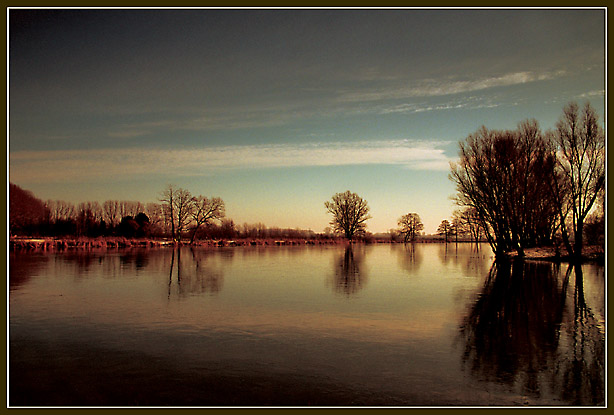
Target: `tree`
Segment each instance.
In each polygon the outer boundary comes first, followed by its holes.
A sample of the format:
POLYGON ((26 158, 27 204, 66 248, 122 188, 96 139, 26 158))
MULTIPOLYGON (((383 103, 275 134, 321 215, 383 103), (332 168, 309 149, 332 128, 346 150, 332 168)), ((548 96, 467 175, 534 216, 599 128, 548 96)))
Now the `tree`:
POLYGON ((31 232, 35 226, 41 223, 46 215, 46 209, 44 203, 34 196, 32 192, 27 191, 12 183, 9 183, 9 219, 10 233, 13 234, 31 232))
POLYGON ((84 236, 95 237, 99 236, 105 232, 106 226, 103 220, 103 209, 97 201, 88 201, 80 203, 77 207, 76 226, 77 224, 77 234, 84 236))
POLYGON ((174 240, 175 238, 175 217, 174 213, 175 199, 175 195, 176 191, 173 185, 168 185, 167 188, 162 191, 161 196, 159 200, 163 203, 165 223, 170 224, 171 232, 171 239, 174 240))
POLYGON ((103 203, 104 218, 107 223, 112 227, 116 226, 120 215, 120 202, 117 200, 108 200, 103 203))
POLYGON ((364 234, 366 227, 366 221, 372 217, 369 214, 369 208, 367 202, 356 194, 349 191, 342 193, 338 193, 333 196, 331 201, 326 201, 325 206, 328 212, 332 214, 333 218, 330 223, 335 232, 343 232, 346 238, 351 241, 357 235, 364 234))
POLYGON ((558 210, 560 221, 561 233, 569 254, 576 259, 580 259, 582 255, 583 243, 583 235, 585 222, 599 195, 605 188, 605 138, 603 130, 598 123, 598 116, 588 101, 580 112, 576 102, 570 102, 563 110, 563 114, 556 125, 556 129, 550 133, 558 155, 556 171, 551 182, 553 191, 558 197, 558 210), (571 213, 571 231, 574 237, 574 245, 570 243, 566 220, 571 213))
POLYGON ((223 200, 217 196, 210 199, 204 196, 200 195, 193 199, 193 207, 191 211, 191 216, 194 223, 193 232, 190 243, 193 243, 200 226, 208 224, 212 220, 225 218, 225 206, 223 200))
POLYGON ((447 244, 448 241, 448 235, 450 234, 451 230, 451 225, 449 221, 447 220, 443 220, 439 226, 437 230, 437 234, 444 236, 444 239, 447 244))
POLYGON ((409 213, 402 216, 398 221, 399 228, 399 232, 404 236, 404 243, 415 241, 416 237, 419 233, 424 227, 421 220, 419 215, 416 213, 409 213))
POLYGON ((174 210, 176 217, 176 222, 177 240, 181 241, 183 231, 186 229, 191 219, 194 199, 189 191, 181 188, 180 188, 175 191, 175 195, 173 200, 174 206, 173 210, 174 210))
POLYGON ((453 216, 451 226, 451 232, 455 237, 455 242, 458 243, 459 235, 465 235, 468 233, 469 229, 467 222, 463 219, 463 212, 457 209, 453 212, 453 216))
POLYGON ((556 161, 536 121, 531 120, 520 123, 517 129, 504 131, 490 130, 483 127, 460 143, 460 162, 452 165, 451 179, 456 183, 457 191, 456 201, 461 206, 474 209, 482 229, 496 256, 503 255, 515 248, 521 256, 524 252, 524 248, 550 242, 556 223, 555 199, 551 192, 544 192, 544 185, 552 175, 556 161))

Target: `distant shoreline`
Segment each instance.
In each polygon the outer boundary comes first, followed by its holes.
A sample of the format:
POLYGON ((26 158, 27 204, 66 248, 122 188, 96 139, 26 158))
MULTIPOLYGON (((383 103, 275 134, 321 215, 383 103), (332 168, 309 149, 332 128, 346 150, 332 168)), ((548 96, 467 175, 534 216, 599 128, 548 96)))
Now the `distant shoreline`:
MULTIPOLYGON (((26 250, 40 249, 44 250, 85 249, 99 249, 136 248, 184 246, 208 247, 243 246, 277 246, 300 245, 336 245, 354 243, 368 244, 373 243, 404 243, 386 238, 376 238, 358 239, 351 242, 343 238, 285 238, 281 239, 271 238, 245 238, 197 240, 192 243, 188 240, 177 242, 162 238, 136 238, 114 237, 73 237, 65 238, 43 237, 17 237, 10 237, 9 245, 11 249, 26 250)), ((415 243, 444 243, 443 239, 427 238, 415 241, 415 243)), ((457 241, 461 243, 471 243, 468 241, 457 241)), ((456 242, 447 242, 451 244, 456 242)))
MULTIPOLYGON (((42 237, 11 237, 9 241, 9 248, 13 251, 50 251, 114 249, 141 248, 155 248, 185 246, 192 247, 225 247, 258 246, 263 247, 272 246, 298 246, 363 244, 403 244, 403 242, 395 241, 389 239, 373 238, 362 240, 349 241, 343 238, 288 238, 284 239, 264 238, 246 238, 205 240, 175 242, 167 239, 144 238, 104 237, 93 238, 87 237, 64 238, 42 237)), ((525 249, 525 256, 521 259, 560 262, 569 262, 569 257, 563 249, 558 250, 554 247, 548 246, 525 249)), ((603 261, 606 256, 602 246, 586 246, 584 250, 584 260, 591 261, 603 261)), ((417 240, 414 243, 433 243, 444 244, 444 239, 426 238, 417 240)), ((467 244, 476 242, 460 240, 446 242, 451 245, 458 243, 467 244)), ((516 259, 519 255, 515 252, 508 253, 509 259, 516 259)))

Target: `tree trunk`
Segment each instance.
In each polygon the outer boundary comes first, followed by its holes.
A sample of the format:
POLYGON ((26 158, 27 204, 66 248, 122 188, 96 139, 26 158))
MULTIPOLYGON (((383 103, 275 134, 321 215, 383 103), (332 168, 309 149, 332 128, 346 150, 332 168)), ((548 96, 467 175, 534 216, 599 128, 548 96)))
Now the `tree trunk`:
POLYGON ((582 257, 583 243, 583 220, 579 218, 577 225, 577 229, 575 233, 574 248, 574 260, 580 261, 582 257))

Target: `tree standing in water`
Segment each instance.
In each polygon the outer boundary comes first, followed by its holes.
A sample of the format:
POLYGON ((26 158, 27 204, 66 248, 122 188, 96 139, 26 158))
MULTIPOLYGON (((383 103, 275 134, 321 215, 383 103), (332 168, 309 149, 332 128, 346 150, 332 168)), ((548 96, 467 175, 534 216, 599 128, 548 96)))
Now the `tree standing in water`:
POLYGON ((417 213, 409 213, 402 216, 398 221, 399 228, 399 232, 404 236, 404 243, 415 241, 416 237, 419 233, 424 227, 420 217, 417 213))
POLYGON ((449 221, 447 220, 443 220, 439 226, 437 230, 437 234, 444 236, 445 240, 445 243, 449 242, 448 241, 448 237, 451 231, 451 225, 449 221))
POLYGON ((605 188, 605 139, 603 129, 599 126, 597 113, 588 102, 581 111, 576 103, 572 102, 566 106, 560 119, 556 124, 556 128, 550 135, 558 155, 555 175, 552 182, 554 192, 557 197, 560 220, 561 232, 565 245, 570 255, 576 259, 580 259, 582 255, 584 224, 599 195, 605 188), (574 237, 573 246, 569 240, 569 232, 567 220, 571 214, 571 231, 574 237))
POLYGON ((325 206, 328 212, 332 214, 333 218, 330 223, 334 231, 339 232, 343 232, 346 238, 351 241, 357 235, 364 234, 366 227, 366 220, 370 219, 368 203, 355 193, 348 191, 342 193, 338 193, 333 196, 331 201, 326 201, 325 206))

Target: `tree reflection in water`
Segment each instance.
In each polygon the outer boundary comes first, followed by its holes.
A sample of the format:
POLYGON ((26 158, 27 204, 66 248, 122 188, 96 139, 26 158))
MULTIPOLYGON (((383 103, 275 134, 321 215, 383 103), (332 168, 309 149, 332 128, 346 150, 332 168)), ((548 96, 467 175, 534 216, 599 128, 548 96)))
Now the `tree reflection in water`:
POLYGON ((415 243, 409 243, 403 245, 403 252, 399 255, 400 267, 412 274, 417 273, 421 265, 423 259, 422 250, 416 248, 415 243))
POLYGON ((559 265, 549 263, 516 261, 512 263, 496 261, 487 276, 483 289, 459 328, 465 347, 462 360, 465 368, 479 380, 505 384, 517 388, 517 392, 538 397, 549 394, 573 405, 595 405, 604 403, 604 388, 605 336, 584 297, 582 266, 570 266, 561 282, 559 265), (573 305, 568 304, 569 281, 572 273, 576 276, 573 294, 573 305))
POLYGON ((366 283, 366 276, 364 269, 361 271, 364 259, 365 249, 364 245, 355 247, 351 244, 346 247, 343 255, 338 257, 335 261, 334 268, 334 276, 333 287, 335 292, 349 296, 353 295, 360 291, 366 283))
MULTIPOLYGON (((224 276, 223 267, 218 264, 213 263, 214 252, 209 251, 205 249, 199 249, 189 248, 189 250, 182 248, 172 250, 169 271, 168 295, 169 300, 173 292, 173 277, 175 277, 175 292, 180 298, 189 295, 216 294, 222 289, 224 276)), ((228 261, 228 256, 223 258, 228 261)))

